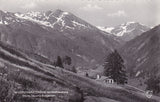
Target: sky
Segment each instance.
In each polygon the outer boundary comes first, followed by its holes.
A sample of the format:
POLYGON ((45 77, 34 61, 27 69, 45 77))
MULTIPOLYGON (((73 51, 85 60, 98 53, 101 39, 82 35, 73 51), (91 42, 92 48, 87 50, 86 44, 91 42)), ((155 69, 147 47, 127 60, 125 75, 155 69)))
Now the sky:
POLYGON ((93 25, 98 26, 104 26, 109 27, 118 25, 127 22, 133 21, 141 23, 146 25, 150 27, 153 27, 159 24, 160 24, 160 0, 0 0, 0 10, 3 10, 11 12, 19 12, 38 11, 43 11, 60 9, 64 11, 70 12, 90 23, 93 25))

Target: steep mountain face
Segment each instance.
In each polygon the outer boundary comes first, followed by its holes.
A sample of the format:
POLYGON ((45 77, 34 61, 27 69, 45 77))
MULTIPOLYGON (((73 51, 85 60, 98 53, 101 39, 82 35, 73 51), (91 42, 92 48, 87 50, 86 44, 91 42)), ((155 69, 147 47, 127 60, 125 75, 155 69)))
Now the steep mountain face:
POLYGON ((142 24, 135 22, 129 22, 122 24, 115 27, 97 27, 100 29, 106 32, 110 32, 108 33, 112 34, 125 41, 130 41, 130 40, 135 38, 135 37, 139 36, 144 32, 148 31, 150 28, 142 24))
POLYGON ((14 46, 23 50, 25 50, 39 54, 45 56, 53 61, 58 55, 63 56, 67 55, 71 57, 73 59, 73 63, 77 66, 88 66, 97 64, 105 56, 118 45, 118 42, 112 37, 105 34, 100 30, 79 18, 68 12, 66 12, 59 10, 55 10, 57 11, 38 12, 18 13, 13 13, 0 11, 0 39, 4 42, 14 46))
POLYGON ((148 31, 144 33, 140 36, 126 43, 120 50, 126 61, 127 67, 128 69, 134 77, 145 76, 149 76, 147 75, 152 74, 160 76, 160 68, 159 70, 160 64, 160 30, 160 25, 159 25, 148 31))

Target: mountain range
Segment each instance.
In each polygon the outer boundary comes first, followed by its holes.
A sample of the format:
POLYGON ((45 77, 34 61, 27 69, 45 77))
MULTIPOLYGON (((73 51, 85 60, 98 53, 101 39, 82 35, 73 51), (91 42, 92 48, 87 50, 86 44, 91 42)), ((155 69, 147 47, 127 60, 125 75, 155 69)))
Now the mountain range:
POLYGON ((101 29, 103 31, 108 32, 108 34, 112 34, 124 41, 127 42, 125 41, 129 41, 135 38, 136 37, 141 35, 142 33, 147 31, 151 29, 150 28, 143 24, 136 22, 128 22, 124 23, 120 25, 118 25, 114 27, 104 27, 98 26, 97 28, 101 29))
POLYGON ((63 11, 58 9, 54 11, 38 12, 16 13, 0 11, 0 37, 1 41, 21 49, 36 53, 46 57, 53 61, 55 60, 57 56, 70 56, 73 60, 74 65, 79 66, 88 66, 90 64, 94 65, 97 64, 102 61, 102 58, 112 51, 112 50, 116 48, 114 47, 119 45, 118 41, 113 37, 107 35, 102 31, 98 29, 94 26, 81 19, 77 17, 71 13, 63 11))
POLYGON ((90 24, 69 12, 66 12, 58 9, 54 11, 38 12, 16 13, 0 11, 0 40, 3 42, 13 46, 31 55, 33 53, 41 56, 54 62, 57 56, 65 57, 66 55, 72 57, 72 64, 77 67, 81 67, 92 68, 98 65, 103 64, 104 60, 108 54, 112 51, 117 48, 122 56, 124 57, 127 68, 129 72, 134 72, 134 76, 137 73, 146 73, 150 71, 159 65, 158 57, 159 51, 159 26, 151 29, 145 25, 135 22, 128 22, 120 25, 113 28, 107 28, 101 30, 94 26, 90 24), (121 42, 123 39, 124 43, 122 45, 121 42))

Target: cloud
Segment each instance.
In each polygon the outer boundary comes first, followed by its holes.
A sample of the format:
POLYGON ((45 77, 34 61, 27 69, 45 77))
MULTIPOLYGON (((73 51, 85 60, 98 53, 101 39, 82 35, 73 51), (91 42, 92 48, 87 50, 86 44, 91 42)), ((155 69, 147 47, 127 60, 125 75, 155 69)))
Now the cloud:
POLYGON ((33 9, 37 7, 36 3, 34 2, 29 2, 31 3, 27 3, 23 6, 20 8, 27 9, 33 9))
POLYGON ((103 8, 97 5, 86 4, 88 5, 85 6, 80 8, 82 10, 89 11, 98 10, 102 10, 103 8))
POLYGON ((127 15, 125 11, 123 10, 119 10, 119 11, 112 13, 108 14, 109 17, 127 17, 127 15))

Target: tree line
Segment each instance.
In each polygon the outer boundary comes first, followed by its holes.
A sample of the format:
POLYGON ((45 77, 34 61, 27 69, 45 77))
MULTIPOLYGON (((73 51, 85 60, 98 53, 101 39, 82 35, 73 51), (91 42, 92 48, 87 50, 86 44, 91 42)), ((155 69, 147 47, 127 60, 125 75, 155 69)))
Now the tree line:
POLYGON ((63 58, 62 58, 59 56, 57 56, 57 58, 55 62, 54 61, 54 66, 57 67, 64 68, 64 65, 68 65, 71 66, 71 69, 67 69, 67 70, 71 71, 75 73, 77 73, 77 71, 74 65, 70 65, 72 64, 72 60, 71 57, 67 56, 66 56, 63 58))

